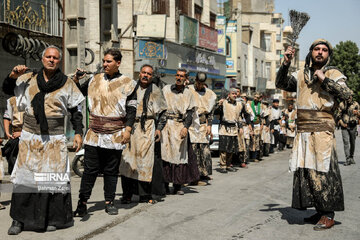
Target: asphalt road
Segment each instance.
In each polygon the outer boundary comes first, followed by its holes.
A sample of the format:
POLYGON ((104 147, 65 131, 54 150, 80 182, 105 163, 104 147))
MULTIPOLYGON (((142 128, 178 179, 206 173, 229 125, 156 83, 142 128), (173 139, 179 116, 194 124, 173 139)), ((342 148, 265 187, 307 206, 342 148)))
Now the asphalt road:
MULTIPOLYGON (((49 233, 22 232, 19 236, 23 239, 144 239, 150 240, 181 239, 191 240, 196 239, 257 239, 275 240, 284 239, 317 239, 337 239, 360 240, 360 189, 358 184, 360 180, 359 168, 360 164, 360 147, 358 143, 355 156, 356 165, 343 166, 344 158, 341 136, 337 131, 337 137, 339 160, 343 183, 345 199, 345 211, 335 213, 336 224, 332 229, 319 232, 313 231, 313 225, 304 223, 303 218, 313 214, 315 210, 299 211, 291 208, 292 174, 288 172, 288 162, 290 150, 274 154, 258 163, 251 163, 248 169, 240 169, 236 172, 221 174, 216 171, 219 158, 213 158, 214 170, 213 179, 210 185, 204 186, 186 187, 184 196, 169 195, 163 202, 152 205, 134 203, 130 205, 121 205, 118 199, 115 203, 119 210, 119 216, 108 216, 104 211, 102 187, 102 179, 99 177, 89 204, 90 215, 82 219, 76 219, 73 227, 49 233)), ((0 223, 1 239, 18 239, 18 237, 7 236, 6 232, 11 223, 8 205, 6 210, 0 211, 1 222, 0 223)), ((80 178, 72 177, 73 206, 75 207, 80 182, 80 178)), ((9 205, 10 194, 3 194, 0 200, 9 205)), ((121 189, 119 182, 118 189, 120 197, 121 189)))

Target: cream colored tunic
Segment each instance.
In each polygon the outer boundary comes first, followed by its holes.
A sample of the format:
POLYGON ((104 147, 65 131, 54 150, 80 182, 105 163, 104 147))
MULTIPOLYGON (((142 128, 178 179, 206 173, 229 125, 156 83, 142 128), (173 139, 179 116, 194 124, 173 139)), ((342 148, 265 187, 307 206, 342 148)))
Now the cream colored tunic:
MULTIPOLYGON (((162 131, 161 146, 161 151, 162 159, 167 162, 175 164, 184 164, 188 163, 188 150, 187 152, 188 145, 187 138, 181 139, 180 132, 184 127, 184 123, 176 121, 177 120, 168 119, 166 125, 162 131)), ((195 108, 195 104, 194 97, 190 90, 186 86, 182 93, 175 93, 171 91, 171 85, 166 85, 163 89, 163 93, 166 101, 167 107, 167 113, 176 114, 183 114, 185 118, 186 110, 190 110, 195 108)))
POLYGON ((289 118, 288 119, 288 124, 290 128, 291 126, 291 129, 287 129, 287 136, 290 137, 295 137, 296 133, 296 122, 295 124, 296 116, 296 111, 294 108, 290 113, 288 109, 286 109, 285 112, 285 114, 287 114, 289 118), (291 130, 292 129, 294 130, 291 130))
MULTIPOLYGON (((35 173, 70 173, 69 162, 67 149, 66 138, 64 134, 58 135, 38 135, 22 130, 19 145, 19 153, 11 177, 13 184, 36 184, 34 177, 35 173)), ((63 87, 53 92, 46 94, 44 102, 45 110, 46 117, 65 117, 68 113, 68 109, 77 107, 83 102, 84 97, 74 82, 69 78, 63 87)), ((36 94, 40 91, 37 84, 36 76, 31 77, 32 72, 23 75, 17 79, 15 93, 18 110, 23 111, 29 115, 34 116, 34 114, 31 102, 36 94)))
MULTIPOLYGON (((336 147, 336 143, 333 132, 327 131, 321 132, 297 132, 294 143, 292 155, 290 162, 290 170, 294 171, 298 168, 304 168, 313 169, 322 172, 329 172, 330 160, 333 154, 332 150, 336 147)), ((334 106, 334 100, 333 96, 321 88, 319 81, 309 87, 304 81, 303 70, 301 70, 294 74, 294 78, 298 79, 296 109, 310 109, 331 112, 334 106)), ((335 81, 340 84, 345 85, 345 79, 347 78, 338 71, 333 69, 326 72, 325 76, 335 81)))
MULTIPOLYGON (((126 117, 126 102, 127 98, 133 91, 137 82, 123 75, 115 79, 108 80, 106 74, 102 73, 96 75, 90 80, 88 88, 88 106, 90 113, 97 116, 110 117, 126 117)), ((125 129, 119 131, 113 134, 106 134, 96 133, 90 129, 86 133, 84 144, 96 147, 121 150, 125 149, 126 145, 120 143, 122 139, 122 133, 125 129)), ((130 105, 136 106, 136 101, 128 103, 130 105)))
MULTIPOLYGON (((265 120, 263 120, 263 128, 261 132, 261 140, 265 143, 271 143, 271 135, 270 128, 267 126, 265 126, 265 120)), ((269 107, 263 104, 261 105, 262 109, 262 113, 264 118, 267 117, 270 119, 271 111, 269 107)))
MULTIPOLYGON (((145 121, 145 133, 141 128, 141 122, 135 122, 129 144, 127 144, 127 148, 122 152, 122 160, 120 163, 120 174, 127 177, 147 182, 151 182, 154 163, 155 133, 155 120, 156 114, 158 114, 166 109, 166 103, 161 90, 155 85, 153 85, 152 93, 150 95, 148 103, 147 116, 155 119, 149 119, 145 121)), ((137 90, 137 107, 136 118, 140 120, 143 110, 143 100, 146 89, 139 87, 137 90)))
POLYGON ((7 100, 7 107, 4 113, 4 118, 10 119, 12 127, 14 127, 21 128, 23 123, 23 112, 19 112, 16 103, 16 97, 14 96, 7 100))
POLYGON ((235 126, 229 126, 227 127, 223 125, 222 124, 219 131, 219 135, 230 136, 238 136, 238 124, 241 119, 241 113, 243 105, 243 104, 239 102, 235 102, 235 104, 230 103, 229 101, 225 100, 222 105, 223 107, 223 118, 222 120, 227 122, 230 123, 235 123, 235 126))
POLYGON ((206 89, 205 93, 201 93, 195 90, 194 85, 190 85, 189 88, 190 89, 194 96, 195 105, 196 105, 198 110, 194 111, 192 124, 189 128, 189 132, 190 138, 191 143, 209 143, 209 136, 206 135, 206 130, 208 123, 204 123, 200 124, 199 117, 202 114, 206 114, 211 113, 215 105, 216 99, 217 97, 215 93, 211 90, 207 88, 206 89))

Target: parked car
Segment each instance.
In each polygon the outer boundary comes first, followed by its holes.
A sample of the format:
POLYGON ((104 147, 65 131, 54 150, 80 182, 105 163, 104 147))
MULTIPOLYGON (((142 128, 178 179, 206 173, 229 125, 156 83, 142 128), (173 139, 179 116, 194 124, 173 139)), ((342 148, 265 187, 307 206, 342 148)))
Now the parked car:
POLYGON ((219 153, 219 127, 220 119, 219 121, 218 116, 214 116, 214 118, 212 124, 212 140, 210 142, 210 148, 211 152, 215 155, 218 155, 219 153))

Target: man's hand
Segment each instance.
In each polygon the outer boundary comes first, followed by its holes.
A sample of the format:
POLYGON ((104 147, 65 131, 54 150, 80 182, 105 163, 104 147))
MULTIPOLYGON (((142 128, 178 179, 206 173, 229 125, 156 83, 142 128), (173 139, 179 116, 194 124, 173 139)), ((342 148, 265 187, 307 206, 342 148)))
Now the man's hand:
POLYGON ((160 130, 156 130, 155 133, 155 142, 159 142, 161 139, 161 131, 160 130))
POLYGON ((314 74, 315 75, 313 76, 318 78, 320 82, 323 82, 325 78, 324 72, 321 70, 316 70, 314 74))
POLYGON ((74 138, 73 144, 73 148, 77 148, 76 149, 75 151, 77 152, 81 149, 82 145, 82 138, 80 134, 76 134, 74 138))
POLYGON ((183 127, 180 133, 181 138, 183 139, 187 136, 188 130, 185 126, 184 129, 183 127))
POLYGON ((207 126, 206 129, 206 134, 207 136, 211 134, 211 126, 207 126))
POLYGON ((16 66, 12 69, 12 71, 9 76, 10 78, 15 79, 16 79, 25 73, 25 71, 29 68, 24 65, 18 65, 16 66))
POLYGON ((287 50, 285 51, 284 58, 284 65, 289 65, 294 57, 295 53, 295 48, 291 46, 288 46, 287 50))
POLYGON ((271 133, 274 133, 274 129, 273 130, 272 128, 271 133))
POLYGON ((82 68, 77 68, 74 74, 73 75, 72 79, 75 83, 79 83, 79 80, 85 77, 86 75, 85 70, 81 69, 82 68), (77 74, 79 73, 84 73, 82 74, 77 74))
POLYGON ((15 139, 20 137, 21 136, 21 132, 19 130, 18 132, 14 132, 12 135, 13 138, 15 139))
POLYGON ((244 133, 244 132, 243 128, 241 128, 240 127, 239 132, 242 136, 244 133))
POLYGON ((222 105, 225 99, 220 99, 218 103, 220 105, 222 105))
POLYGON ((130 142, 131 131, 131 127, 127 126, 129 127, 126 127, 125 131, 121 134, 122 137, 120 138, 122 138, 120 143, 122 144, 126 144, 130 142))
POLYGON ((7 138, 9 139, 13 139, 13 136, 8 132, 5 133, 7 138))

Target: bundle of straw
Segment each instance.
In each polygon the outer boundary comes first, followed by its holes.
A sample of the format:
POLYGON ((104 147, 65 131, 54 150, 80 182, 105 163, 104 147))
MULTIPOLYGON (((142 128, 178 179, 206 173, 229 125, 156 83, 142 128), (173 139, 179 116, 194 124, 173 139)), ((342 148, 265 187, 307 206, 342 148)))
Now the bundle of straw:
POLYGON ((306 24, 310 18, 310 17, 307 13, 303 12, 299 12, 295 10, 291 10, 289 11, 290 21, 293 32, 290 38, 292 47, 294 46, 296 41, 298 38, 301 31, 306 24))

